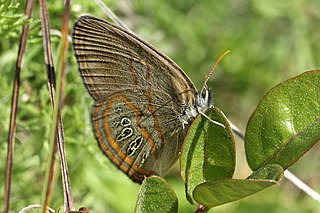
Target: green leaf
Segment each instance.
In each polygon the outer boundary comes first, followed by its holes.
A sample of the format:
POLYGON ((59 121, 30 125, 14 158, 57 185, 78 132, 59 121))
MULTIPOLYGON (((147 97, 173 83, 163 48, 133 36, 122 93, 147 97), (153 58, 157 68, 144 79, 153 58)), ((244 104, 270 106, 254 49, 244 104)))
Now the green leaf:
POLYGON ((260 168, 247 177, 247 179, 264 180, 273 180, 278 181, 282 178, 283 174, 283 169, 280 165, 274 164, 270 164, 260 168))
POLYGON ((235 179, 205 182, 197 186, 194 191, 193 194, 194 199, 200 204, 205 206, 209 208, 217 206, 238 200, 249 196, 259 192, 278 183, 278 182, 282 177, 283 173, 283 169, 278 165, 268 165, 256 171, 245 180, 235 179), (263 179, 266 177, 272 179, 263 179))
POLYGON ((273 88, 263 97, 255 111, 250 118, 247 126, 245 140, 245 145, 248 163, 250 167, 254 170, 266 164, 279 164, 285 169, 289 167, 311 148, 315 144, 320 140, 320 70, 316 70, 307 72, 283 82, 277 85, 273 88))
POLYGON ((187 137, 183 147, 180 162, 182 178, 185 180, 186 196, 189 202, 193 204, 192 193, 196 186, 206 181, 226 179, 232 177, 235 169, 235 147, 234 140, 231 129, 223 113, 219 109, 215 108, 207 111, 206 113, 212 120, 217 121, 226 126, 224 128, 211 122, 203 116, 198 116, 192 124, 188 131, 187 137))
POLYGON ((156 212, 165 213, 173 213, 178 212, 178 200, 172 188, 163 178, 155 176, 151 176, 143 181, 142 185, 141 185, 136 206, 135 213, 152 213, 156 212))

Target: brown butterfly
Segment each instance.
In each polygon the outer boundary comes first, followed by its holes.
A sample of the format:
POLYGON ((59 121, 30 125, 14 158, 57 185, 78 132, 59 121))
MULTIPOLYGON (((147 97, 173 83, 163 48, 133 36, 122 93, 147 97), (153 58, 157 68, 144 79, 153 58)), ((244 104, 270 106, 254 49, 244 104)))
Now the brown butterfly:
POLYGON ((81 16, 75 24, 73 34, 73 45, 83 82, 95 102, 92 111, 92 123, 95 136, 103 152, 111 161, 134 181, 142 182, 145 176, 156 175, 164 175, 177 160, 189 124, 199 113, 203 114, 206 109, 213 107, 211 93, 205 84, 199 93, 193 83, 177 64, 152 46, 131 33, 121 28, 107 22, 91 16, 81 16))

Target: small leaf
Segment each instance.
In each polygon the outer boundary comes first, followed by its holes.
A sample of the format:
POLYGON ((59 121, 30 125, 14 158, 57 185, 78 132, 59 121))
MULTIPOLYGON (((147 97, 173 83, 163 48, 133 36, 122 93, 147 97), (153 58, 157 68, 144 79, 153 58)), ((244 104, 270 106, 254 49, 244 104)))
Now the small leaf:
POLYGON ((155 212, 172 213, 178 212, 178 200, 172 188, 163 178, 155 176, 151 176, 143 181, 142 185, 141 185, 136 206, 135 213, 153 213, 155 212))
POLYGON ((250 167, 254 170, 266 164, 279 164, 285 169, 289 167, 311 148, 315 144, 320 140, 320 70, 316 70, 307 72, 283 82, 277 85, 268 92, 263 98, 248 122, 245 139, 245 145, 248 163, 250 167))
POLYGON ((257 170, 250 175, 247 179, 266 180, 273 180, 278 181, 282 178, 283 174, 283 169, 280 165, 274 164, 269 164, 257 170))
POLYGON ((200 204, 205 206, 209 208, 217 206, 231 202, 250 196, 276 184, 281 178, 283 174, 282 168, 278 165, 267 165, 267 166, 256 171, 245 180, 235 179, 205 182, 201 184, 196 187, 193 193, 194 199, 200 204), (259 177, 272 177, 272 179, 256 179, 259 177), (251 179, 254 177, 255 179, 251 179))
POLYGON ((185 180, 186 196, 189 202, 193 204, 192 193, 195 187, 205 181, 218 180, 229 178, 231 178, 234 172, 235 166, 235 147, 234 140, 231 129, 223 113, 219 109, 215 108, 207 111, 206 114, 213 120, 225 125, 225 128, 222 127, 211 122, 203 116, 198 116, 192 124, 188 132, 183 148, 180 162, 182 178, 185 180))

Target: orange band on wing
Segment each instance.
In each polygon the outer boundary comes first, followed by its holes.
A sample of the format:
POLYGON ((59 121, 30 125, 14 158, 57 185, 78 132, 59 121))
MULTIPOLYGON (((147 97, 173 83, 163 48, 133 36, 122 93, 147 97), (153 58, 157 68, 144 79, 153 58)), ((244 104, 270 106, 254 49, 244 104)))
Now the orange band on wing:
MULTIPOLYGON (((137 122, 142 134, 147 140, 155 152, 155 144, 151 137, 150 133, 143 127, 139 124, 142 117, 142 112, 135 107, 128 99, 120 95, 112 98, 108 103, 105 110, 104 115, 104 129, 107 135, 107 139, 110 145, 117 153, 117 157, 110 151, 103 141, 103 137, 100 132, 99 123, 99 119, 95 120, 94 124, 96 131, 96 135, 99 141, 100 146, 108 157, 123 171, 127 173, 131 177, 136 176, 133 178, 138 179, 135 173, 130 171, 131 168, 138 173, 146 175, 151 175, 152 173, 151 171, 143 169, 134 164, 134 161, 123 152, 119 150, 120 148, 117 143, 112 136, 109 125, 107 121, 108 121, 109 112, 115 100, 119 98, 125 103, 136 113, 138 122, 137 122), (123 164, 124 161, 127 164, 123 164), (120 158, 121 160, 117 159, 120 158)), ((100 104, 102 105, 96 107, 94 114, 98 114, 104 104, 100 104)), ((141 179, 141 177, 138 178, 141 179)))

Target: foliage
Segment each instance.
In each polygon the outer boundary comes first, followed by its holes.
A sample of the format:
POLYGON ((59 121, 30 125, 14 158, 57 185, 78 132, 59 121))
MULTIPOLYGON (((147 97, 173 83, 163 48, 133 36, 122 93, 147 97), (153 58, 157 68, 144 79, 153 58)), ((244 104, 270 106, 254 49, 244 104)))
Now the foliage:
POLYGON ((173 190, 169 184, 163 179, 159 177, 154 176, 144 180, 140 188, 138 199, 136 207, 135 212, 139 213, 150 212, 178 212, 178 200, 173 190))
POLYGON ((19 32, 18 34, 17 30, 20 29, 23 24, 26 24, 25 19, 25 14, 18 10, 21 8, 19 3, 14 3, 13 1, 9 1, 1 0, 0 3, 0 17, 1 15, 0 24, 0 36, 3 38, 7 39, 11 37, 19 37, 19 32))

